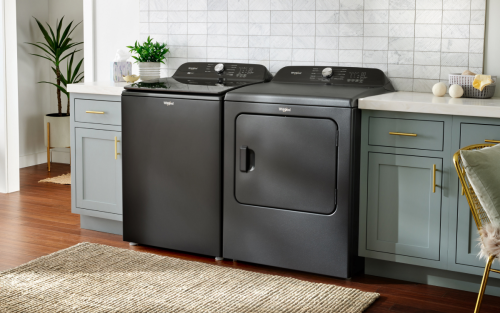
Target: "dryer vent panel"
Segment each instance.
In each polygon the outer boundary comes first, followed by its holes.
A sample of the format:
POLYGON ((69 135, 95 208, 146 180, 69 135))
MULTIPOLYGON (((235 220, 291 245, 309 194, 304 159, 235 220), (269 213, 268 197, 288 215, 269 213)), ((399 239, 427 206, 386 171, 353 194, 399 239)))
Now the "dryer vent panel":
POLYGON ((335 211, 336 201, 337 155, 336 141, 338 129, 334 121, 327 119, 273 116, 242 114, 236 120, 235 179, 235 196, 237 201, 243 204, 321 214, 330 214, 335 211))

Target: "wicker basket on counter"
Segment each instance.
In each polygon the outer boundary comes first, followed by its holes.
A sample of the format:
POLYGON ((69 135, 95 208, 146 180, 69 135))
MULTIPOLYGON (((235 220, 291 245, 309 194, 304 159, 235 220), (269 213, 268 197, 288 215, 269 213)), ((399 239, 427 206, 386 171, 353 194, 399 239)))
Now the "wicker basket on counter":
POLYGON ((463 88, 464 92, 463 97, 470 98, 478 98, 483 99, 490 98, 495 94, 497 76, 491 76, 493 83, 487 86, 481 91, 473 87, 473 83, 475 76, 473 75, 462 75, 459 73, 453 73, 449 75, 449 84, 450 86, 455 84, 459 85, 463 88))

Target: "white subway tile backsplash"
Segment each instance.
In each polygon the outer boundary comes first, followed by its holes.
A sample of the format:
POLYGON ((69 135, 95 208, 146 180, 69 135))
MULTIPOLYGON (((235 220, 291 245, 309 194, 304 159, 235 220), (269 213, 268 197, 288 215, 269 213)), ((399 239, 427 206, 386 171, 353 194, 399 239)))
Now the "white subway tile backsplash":
POLYGON ((339 50, 339 62, 350 63, 362 63, 363 55, 363 50, 339 50))
POLYGON ((315 52, 315 62, 320 62, 337 63, 338 61, 339 54, 339 50, 325 49, 316 49, 315 52))
POLYGON ((389 36, 392 37, 414 37, 415 35, 415 24, 389 24, 389 36))
POLYGON ((367 37, 373 37, 373 36, 377 37, 386 36, 386 38, 389 34, 389 24, 364 24, 364 36, 367 37))
POLYGON ((449 77, 449 74, 460 74, 469 68, 467 66, 455 67, 441 66, 441 70, 440 79, 448 81, 449 77))
POLYGON ((366 47, 364 51, 363 49, 363 63, 382 63, 387 64, 388 58, 388 52, 387 50, 383 51, 380 51, 366 50, 366 47))
POLYGON ((364 13, 364 23, 375 23, 373 24, 388 23, 389 21, 389 11, 387 10, 371 10, 369 11, 365 10, 364 13))
POLYGON ((271 8, 271 0, 249 0, 249 10, 256 10, 269 11, 271 8))
POLYGON ((412 38, 405 38, 389 37, 389 50, 406 51, 413 51, 414 49, 414 39, 412 38))
POLYGON ((442 46, 441 51, 444 52, 468 52, 469 50, 469 39, 442 39, 442 46))
MULTIPOLYGON (((174 10, 187 10, 188 8, 188 1, 186 0, 168 0, 168 7, 162 10, 166 10, 168 8, 169 11, 174 10)), ((162 0, 157 0, 154 2, 160 2, 164 3, 166 1, 162 0)), ((150 7, 152 4, 153 3, 150 3, 150 7)), ((149 10, 155 10, 153 9, 149 8, 151 9, 149 10)), ((156 9, 159 10, 161 9, 156 9)))
POLYGON ((443 9, 448 10, 470 10, 471 2, 471 0, 443 0, 443 9))
POLYGON ((339 0, 316 0, 316 9, 317 11, 324 10, 339 10, 340 7, 339 0))
POLYGON ((425 9, 442 10, 443 6, 443 0, 416 0, 416 8, 419 9, 425 9))
POLYGON ((391 10, 390 13, 389 19, 389 23, 400 24, 411 24, 415 23, 415 17, 416 13, 415 10, 391 10))
POLYGON ((340 5, 339 9, 342 10, 363 10, 364 1, 362 0, 340 0, 340 5))
POLYGON ((156 40, 167 43, 171 50, 167 64, 163 69, 163 75, 171 73, 182 63, 188 61, 213 61, 250 62, 267 65, 274 73, 284 66, 292 64, 298 65, 361 66, 381 69, 391 77, 397 90, 429 91, 434 82, 447 79, 447 74, 451 71, 461 72, 468 68, 482 73, 485 26, 485 0, 148 0, 140 0, 140 39, 145 40, 149 34, 156 40))
POLYGON ((416 10, 416 13, 415 22, 421 24, 441 24, 442 22, 442 11, 438 10, 416 10))
POLYGON ((386 11, 389 7, 389 0, 365 0, 364 5, 364 9, 367 10, 382 10, 386 9, 386 11))
POLYGON ((271 17, 271 11, 249 11, 249 23, 270 23, 271 17))
POLYGON ((270 36, 270 47, 273 48, 290 48, 290 50, 293 46, 293 43, 292 36, 270 36))
POLYGON ((363 24, 339 24, 339 36, 363 36, 363 24))
POLYGON ((249 21, 249 12, 247 11, 228 11, 228 22, 233 23, 248 23, 249 21))
POLYGON ((278 35, 288 36, 286 35, 292 36, 293 34, 293 28, 292 24, 271 24, 271 35, 275 35, 280 36, 278 35))
POLYGON ((270 40, 271 36, 249 36, 249 47, 269 48, 270 46, 270 40))
POLYGON ((271 0, 271 10, 293 10, 293 0, 271 0))
POLYGON ((227 11, 228 9, 228 0, 208 0, 207 5, 207 9, 210 11, 227 11))
POLYGON ((414 62, 414 53, 415 52, 411 51, 392 50, 388 51, 388 64, 395 64, 402 65, 413 64, 414 62))
POLYGON ((389 9, 394 10, 411 10, 416 8, 415 4, 415 0, 389 0, 389 9))
POLYGON ((359 50, 363 49, 363 37, 339 37, 339 49, 348 50, 359 50))
MULTIPOLYGON (((364 37, 363 49, 366 50, 388 50, 388 37, 364 37)), ((381 63, 379 62, 369 62, 372 63, 381 63)))

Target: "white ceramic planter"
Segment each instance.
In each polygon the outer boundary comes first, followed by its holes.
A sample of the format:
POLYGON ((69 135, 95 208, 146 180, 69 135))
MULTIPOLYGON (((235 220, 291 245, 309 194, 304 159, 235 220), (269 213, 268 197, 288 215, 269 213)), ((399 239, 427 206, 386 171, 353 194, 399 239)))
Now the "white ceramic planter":
POLYGON ((70 116, 66 115, 59 116, 57 113, 47 114, 49 115, 44 116, 44 129, 45 147, 48 144, 47 139, 47 123, 50 123, 50 147, 63 148, 70 147, 70 116))
POLYGON ((140 62, 138 63, 139 67, 139 72, 141 80, 144 81, 156 79, 160 78, 160 62, 140 62))

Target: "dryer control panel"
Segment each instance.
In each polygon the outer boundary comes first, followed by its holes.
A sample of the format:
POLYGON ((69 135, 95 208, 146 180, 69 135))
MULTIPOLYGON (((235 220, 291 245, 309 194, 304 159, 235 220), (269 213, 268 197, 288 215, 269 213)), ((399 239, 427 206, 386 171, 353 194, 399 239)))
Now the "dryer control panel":
POLYGON ((264 65, 256 64, 230 63, 208 62, 189 62, 181 65, 177 70, 172 77, 176 79, 200 79, 223 80, 260 81, 267 81, 271 80, 272 76, 264 65))
POLYGON ((272 82, 295 83, 312 83, 323 84, 361 86, 365 87, 376 86, 383 86, 387 84, 388 80, 386 76, 381 70, 372 68, 341 67, 315 66, 288 66, 279 70, 272 82))

